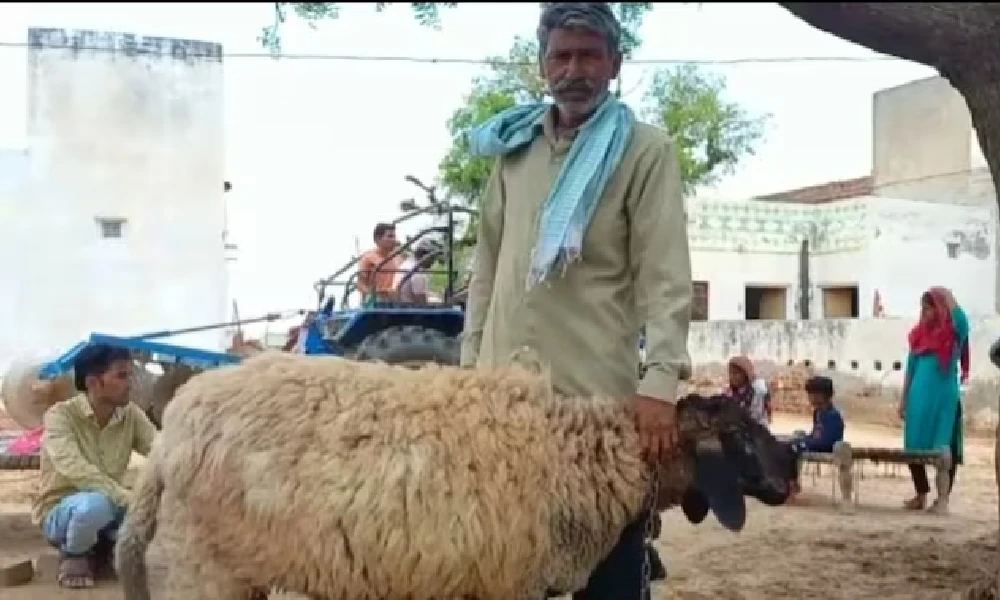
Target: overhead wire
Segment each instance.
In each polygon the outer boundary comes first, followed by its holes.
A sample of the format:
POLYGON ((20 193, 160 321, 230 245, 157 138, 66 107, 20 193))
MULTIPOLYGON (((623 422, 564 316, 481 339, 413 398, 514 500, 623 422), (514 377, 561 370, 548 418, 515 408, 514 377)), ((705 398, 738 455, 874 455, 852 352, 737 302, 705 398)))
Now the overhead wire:
MULTIPOLYGON (((435 64, 451 64, 495 66, 533 66, 535 62, 523 62, 504 59, 391 55, 366 55, 272 52, 263 50, 252 52, 222 52, 222 58, 229 59, 265 58, 279 60, 325 60, 349 62, 393 62, 435 64)), ((877 55, 873 56, 797 56, 775 57, 744 57, 725 59, 626 59, 623 64, 632 65, 666 66, 673 65, 717 65, 815 63, 819 62, 842 63, 905 62, 897 57, 877 55)), ((43 45, 27 42, 0 41, 0 47, 11 48, 28 48, 96 52, 150 54, 140 48, 129 49, 123 46, 109 47, 92 47, 71 45, 43 45)), ((208 54, 189 53, 184 56, 191 58, 218 57, 208 54)))

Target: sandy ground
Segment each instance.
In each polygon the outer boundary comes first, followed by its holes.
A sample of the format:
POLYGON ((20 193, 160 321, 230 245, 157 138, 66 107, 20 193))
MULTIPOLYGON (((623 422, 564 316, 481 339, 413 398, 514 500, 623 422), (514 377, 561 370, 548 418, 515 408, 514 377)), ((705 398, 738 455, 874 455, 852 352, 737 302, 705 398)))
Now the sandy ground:
MULTIPOLYGON (((949 516, 903 513, 900 502, 913 493, 906 469, 866 464, 860 488, 860 505, 847 514, 832 505, 832 473, 828 468, 816 477, 810 470, 803 474, 804 493, 796 505, 770 509, 751 501, 747 527, 740 535, 728 532, 710 519, 698 527, 688 524, 679 510, 664 514, 663 534, 658 543, 670 574, 668 582, 654 585, 657 600, 772 600, 810 598, 826 600, 931 600, 960 598, 969 587, 985 579, 994 568, 997 550, 997 495, 992 466, 992 439, 968 439, 966 446, 966 464, 960 469, 949 516)), ((0 562, 36 555, 46 549, 37 529, 29 523, 28 504, 35 477, 25 473, 0 473, 0 562)), ((121 597, 113 582, 88 591, 64 591, 50 583, 36 582, 27 586, 0 590, 3 600, 109 600, 121 597)), ((876 446, 899 446, 899 430, 850 423, 847 438, 852 443, 876 446)), ((779 433, 807 428, 801 418, 779 418, 774 429, 779 433)))

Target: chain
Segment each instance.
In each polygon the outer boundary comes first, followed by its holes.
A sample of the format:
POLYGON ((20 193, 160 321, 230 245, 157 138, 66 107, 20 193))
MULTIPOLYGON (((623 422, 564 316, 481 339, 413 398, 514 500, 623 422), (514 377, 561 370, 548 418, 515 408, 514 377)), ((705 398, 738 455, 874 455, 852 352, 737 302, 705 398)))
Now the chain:
POLYGON ((647 542, 652 540, 654 528, 656 512, 656 505, 659 493, 659 469, 655 467, 652 470, 652 475, 650 487, 650 493, 647 504, 647 514, 643 537, 643 560, 641 576, 641 600, 651 600, 651 572, 650 553, 645 546, 647 542))

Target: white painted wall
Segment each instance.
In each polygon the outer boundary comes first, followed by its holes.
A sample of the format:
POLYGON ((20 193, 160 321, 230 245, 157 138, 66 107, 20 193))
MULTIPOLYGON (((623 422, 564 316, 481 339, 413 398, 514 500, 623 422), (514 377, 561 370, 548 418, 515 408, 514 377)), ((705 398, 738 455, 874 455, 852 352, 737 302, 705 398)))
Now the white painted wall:
POLYGON ((875 290, 880 294, 885 316, 915 317, 920 294, 933 285, 950 287, 971 315, 994 315, 996 281, 996 231, 989 208, 925 201, 915 201, 873 196, 817 205, 799 205, 763 202, 742 203, 721 201, 689 202, 689 232, 694 280, 709 282, 709 319, 714 320, 740 320, 745 318, 745 286, 786 286, 786 313, 791 320, 798 314, 799 249, 802 239, 810 238, 810 319, 823 318, 822 289, 827 286, 857 286, 859 290, 859 318, 873 317, 875 290), (948 258, 944 239, 963 237, 967 241, 956 259, 948 258))
POLYGON ((882 198, 869 204, 869 216, 873 229, 869 248, 870 284, 879 288, 887 316, 914 317, 919 313, 919 296, 934 284, 949 287, 970 315, 987 316, 994 315, 996 279, 995 233, 996 228, 988 208, 882 198), (956 258, 950 258, 946 246, 947 240, 962 241, 956 258))
POLYGON ((786 309, 790 317, 794 312, 794 292, 796 286, 798 256, 785 254, 763 254, 748 252, 703 251, 694 249, 692 253, 692 272, 694 281, 707 281, 709 288, 709 319, 724 319, 741 320, 745 318, 745 285, 788 286, 788 303, 786 309))
MULTIPOLYGON (((712 321, 692 324, 689 340, 689 351, 694 364, 723 363, 734 355, 745 354, 753 359, 784 364, 789 361, 801 364, 807 361, 819 369, 825 369, 830 361, 834 361, 834 370, 857 375, 866 379, 896 385, 902 383, 902 371, 893 370, 893 362, 905 363, 907 352, 907 335, 915 319, 901 318, 878 319, 838 319, 799 321, 712 321)), ((997 381, 997 370, 987 358, 988 348, 1000 335, 1000 318, 970 318, 970 346, 971 360, 970 379, 979 382, 997 381)))
MULTIPOLYGON (((17 355, 60 352, 93 331, 125 335, 224 321, 227 311, 227 282, 222 235, 224 227, 223 184, 223 78, 220 46, 214 44, 104 33, 32 30, 31 39, 46 46, 29 51, 28 139, 31 151, 24 188, 1 198, 5 218, 0 219, 0 251, 7 259, 0 278, 0 367, 17 355), (127 219, 122 239, 102 239, 96 216, 127 219), (143 53, 129 56, 123 50, 130 45, 143 53), (216 58, 190 58, 194 53, 214 54, 216 58), (72 50, 75 46, 103 50, 72 50)), ((217 349, 224 343, 219 331, 174 338, 178 342, 217 349)))
POLYGON ((989 169, 988 164, 982 151, 976 129, 972 127, 969 133, 970 141, 970 169, 989 169))
POLYGON ((871 316, 872 308, 872 292, 869 288, 870 272, 868 265, 868 250, 851 251, 814 255, 810 257, 810 319, 827 318, 823 310, 823 287, 846 287, 857 286, 859 290, 859 317, 871 316))

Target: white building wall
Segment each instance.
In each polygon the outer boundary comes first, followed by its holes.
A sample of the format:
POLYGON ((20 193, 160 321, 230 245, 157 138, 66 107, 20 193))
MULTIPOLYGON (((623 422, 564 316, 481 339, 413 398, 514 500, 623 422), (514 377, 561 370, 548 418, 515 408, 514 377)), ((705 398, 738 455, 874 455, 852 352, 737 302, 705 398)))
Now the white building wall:
POLYGON ((970 169, 973 170, 988 169, 989 167, 981 148, 979 141, 977 132, 974 128, 970 128, 969 134, 970 142, 970 169))
POLYGON ((741 320, 745 318, 745 289, 746 285, 787 287, 787 300, 786 313, 790 319, 794 317, 797 283, 798 256, 791 254, 764 254, 748 252, 730 252, 692 249, 692 266, 693 280, 707 282, 709 289, 709 318, 715 320, 741 320))
POLYGON ((866 197, 815 205, 761 202, 690 201, 688 209, 694 280, 709 283, 709 320, 744 320, 745 286, 786 286, 786 316, 795 320, 799 295, 799 256, 802 240, 809 239, 810 319, 823 319, 823 287, 858 286, 859 318, 873 317, 875 291, 879 292, 885 317, 915 317, 920 294, 933 285, 949 286, 971 315, 992 315, 996 282, 995 229, 988 208, 877 197, 866 197), (959 241, 958 257, 949 259, 945 240, 959 241))
POLYGON ((916 317, 919 312, 919 296, 931 286, 938 285, 950 288, 968 313, 977 316, 994 315, 996 281, 995 228, 989 208, 951 205, 937 202, 919 202, 886 198, 869 203, 869 216, 874 228, 869 246, 872 284, 878 287, 887 316, 916 317), (949 254, 948 244, 953 244, 954 255, 949 254))
MULTIPOLYGON (((93 331, 124 335, 224 321, 226 316, 227 282, 222 233, 224 227, 223 182, 223 72, 219 44, 96 32, 31 29, 29 59, 28 138, 31 159, 26 184, 20 192, 0 198, 6 218, 0 220, 0 245, 17 256, 0 275, 0 310, 0 328, 0 365, 17 355, 60 352, 93 331), (97 218, 126 219, 121 239, 102 238, 97 218)), ((219 331, 174 338, 179 343, 219 349, 223 341, 219 331)))
POLYGON ((859 317, 872 317, 873 299, 873 286, 869 284, 871 279, 868 261, 869 253, 867 249, 812 255, 810 259, 810 319, 828 318, 824 313, 823 300, 823 288, 828 287, 858 287, 859 301, 859 317))
MULTIPOLYGON (((902 384, 902 367, 907 355, 907 336, 914 323, 912 318, 881 318, 877 319, 823 319, 803 321, 712 321, 692 324, 688 346, 694 364, 724 363, 735 354, 746 354, 756 360, 785 364, 788 360, 800 364, 807 362, 821 369, 828 368, 831 360, 834 364, 832 369, 895 385, 902 384)), ((1000 319, 971 317, 970 322, 971 380, 984 382, 997 380, 997 370, 986 358, 989 346, 1000 336, 1000 319)), ((995 406, 995 394, 990 402, 995 406)))

